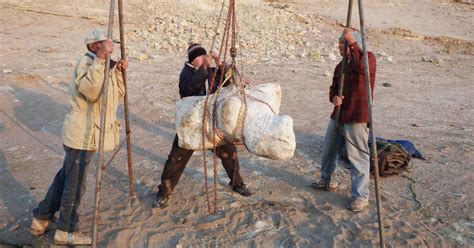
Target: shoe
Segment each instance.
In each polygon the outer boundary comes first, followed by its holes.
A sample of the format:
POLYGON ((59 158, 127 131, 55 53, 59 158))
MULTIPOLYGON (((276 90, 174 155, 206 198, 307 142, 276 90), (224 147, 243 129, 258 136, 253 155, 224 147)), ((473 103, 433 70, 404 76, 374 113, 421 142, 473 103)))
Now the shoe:
POLYGON ((73 232, 71 233, 59 230, 56 230, 54 237, 54 244, 59 245, 67 246, 84 245, 91 245, 92 241, 90 237, 83 233, 79 232, 73 232))
MULTIPOLYGON (((311 186, 312 188, 322 190, 320 189, 326 190, 326 186, 327 182, 326 181, 321 179, 322 180, 320 180, 316 182, 311 184, 311 186)), ((332 179, 330 182, 329 188, 328 191, 336 191, 340 185, 340 183, 336 180, 332 179)))
POLYGON ((33 216, 31 225, 30 230, 31 233, 36 236, 40 236, 44 234, 46 232, 51 230, 56 229, 56 224, 54 220, 55 219, 42 220, 35 217, 34 218, 33 216))
POLYGON ((367 199, 363 198, 355 198, 351 203, 351 209, 353 212, 357 212, 361 211, 366 207, 369 205, 369 201, 367 199))
POLYGON ((232 190, 238 193, 243 196, 248 197, 252 195, 252 193, 247 186, 243 183, 241 183, 241 184, 233 186, 233 188, 232 190))
POLYGON ((161 195, 157 195, 157 197, 155 201, 153 202, 152 207, 155 208, 164 208, 168 206, 167 201, 168 203, 169 198, 167 196, 161 195))

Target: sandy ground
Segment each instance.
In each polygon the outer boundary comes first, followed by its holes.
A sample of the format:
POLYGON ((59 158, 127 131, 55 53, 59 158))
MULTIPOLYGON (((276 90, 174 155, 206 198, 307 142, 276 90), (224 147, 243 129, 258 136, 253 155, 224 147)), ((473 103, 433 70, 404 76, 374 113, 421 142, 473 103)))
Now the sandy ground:
MULTIPOLYGON (((257 157, 241 149, 239 154, 244 180, 257 193, 246 199, 230 191, 224 170, 219 167, 218 212, 213 216, 208 215, 203 192, 204 183, 201 153, 195 153, 165 210, 152 210, 151 205, 174 134, 174 105, 179 96, 177 90, 177 78, 185 57, 185 52, 155 56, 147 60, 131 59, 129 86, 136 199, 129 199, 126 154, 123 150, 104 172, 100 213, 99 246, 104 247, 369 247, 378 245, 378 229, 374 196, 369 209, 357 214, 349 211, 349 176, 345 169, 338 170, 338 176, 347 187, 336 192, 316 191, 308 187, 319 174, 323 138, 331 108, 326 95, 332 77, 324 75, 332 71, 337 62, 329 59, 318 61, 309 57, 282 59, 245 65, 244 72, 254 83, 271 82, 280 84, 283 90, 282 113, 293 116, 297 147, 294 158, 288 161, 275 161, 257 157)), ((405 177, 397 176, 382 179, 382 198, 386 244, 390 247, 474 247, 473 192, 474 187, 473 160, 474 87, 471 82, 474 75, 474 5, 455 3, 391 3, 370 3, 366 8, 369 47, 377 54, 378 64, 374 114, 376 135, 387 138, 412 140, 426 157, 426 161, 414 160, 413 167, 405 177)), ((82 34, 93 27, 106 27, 107 5, 100 3, 97 7, 83 8, 70 5, 0 3, 0 213, 0 246, 23 246, 52 247, 53 231, 37 239, 28 233, 32 210, 44 196, 62 161, 63 153, 60 135, 68 100, 68 85, 76 59, 84 52, 82 34)), ((347 9, 335 1, 325 3, 308 2, 291 5, 293 11, 317 15, 320 36, 311 37, 313 44, 325 44, 327 50, 332 50, 347 9)), ((96 160, 89 167, 88 188, 81 207, 81 225, 86 231, 91 227, 92 219, 96 160)), ((150 15, 160 15, 130 7, 126 17, 128 29, 140 29, 150 15)), ((146 42, 137 40, 128 45, 130 49, 146 46, 146 42)), ((257 33, 271 27, 271 23, 262 23, 257 33)), ((177 8, 181 5, 167 4, 165 8, 177 8)), ((258 53, 250 49, 247 54, 258 53)))

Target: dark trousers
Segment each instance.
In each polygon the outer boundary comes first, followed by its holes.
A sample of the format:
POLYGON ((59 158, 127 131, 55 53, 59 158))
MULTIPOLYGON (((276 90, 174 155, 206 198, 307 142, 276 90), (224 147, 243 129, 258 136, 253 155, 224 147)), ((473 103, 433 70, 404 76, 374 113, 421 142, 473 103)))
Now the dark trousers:
POLYGON ((78 216, 77 212, 82 196, 86 190, 86 168, 90 162, 94 152, 85 150, 79 150, 64 146, 65 152, 65 158, 62 167, 56 175, 45 197, 33 211, 33 215, 37 218, 42 220, 51 219, 57 211, 60 211, 59 218, 57 225, 58 229, 68 232, 73 232, 77 231, 78 216))
MULTIPOLYGON (((168 197, 178 183, 183 172, 194 151, 178 147, 178 138, 176 135, 175 137, 171 151, 165 164, 161 179, 161 183, 159 186, 158 195, 163 195, 168 197)), ((236 147, 231 144, 220 146, 216 149, 217 156, 221 159, 223 167, 225 168, 227 174, 230 179, 230 185, 238 185, 243 183, 239 170, 239 162, 237 156, 236 147)))

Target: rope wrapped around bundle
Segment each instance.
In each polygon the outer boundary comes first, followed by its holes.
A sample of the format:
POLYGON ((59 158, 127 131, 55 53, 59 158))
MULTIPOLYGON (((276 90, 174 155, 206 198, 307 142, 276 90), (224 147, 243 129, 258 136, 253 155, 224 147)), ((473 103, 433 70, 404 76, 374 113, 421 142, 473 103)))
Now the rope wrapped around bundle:
POLYGON ((237 84, 232 84, 219 90, 218 93, 210 95, 208 101, 216 104, 208 104, 207 120, 216 120, 216 130, 212 126, 212 121, 206 121, 204 129, 202 119, 205 103, 205 96, 195 96, 183 98, 176 103, 176 129, 178 136, 179 146, 186 149, 194 150, 203 149, 202 129, 207 131, 204 140, 204 148, 213 149, 212 135, 215 135, 215 141, 218 146, 227 143, 243 142, 247 149, 255 155, 274 159, 288 159, 293 157, 296 145, 292 118, 286 115, 278 116, 281 102, 281 89, 278 84, 266 83, 254 85, 250 88, 240 88, 237 84))

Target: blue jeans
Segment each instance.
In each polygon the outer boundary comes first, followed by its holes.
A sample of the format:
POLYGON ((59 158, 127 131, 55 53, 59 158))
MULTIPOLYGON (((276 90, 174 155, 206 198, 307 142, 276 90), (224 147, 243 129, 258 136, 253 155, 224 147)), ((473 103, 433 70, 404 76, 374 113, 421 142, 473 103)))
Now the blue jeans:
POLYGON ((346 149, 351 171, 351 194, 353 199, 360 198, 369 199, 370 156, 356 148, 358 147, 365 152, 369 152, 368 141, 369 132, 368 131, 367 123, 355 123, 347 124, 342 122, 339 126, 339 130, 335 135, 335 146, 331 150, 332 140, 336 126, 334 120, 330 119, 326 133, 323 146, 323 152, 321 174, 321 179, 327 182, 329 175, 334 172, 340 156, 345 147, 346 149), (350 142, 345 141, 347 137, 350 142))
POLYGON ((67 232, 73 232, 77 231, 78 216, 77 211, 82 197, 86 190, 86 168, 90 162, 94 153, 93 151, 79 150, 64 146, 65 152, 65 157, 62 168, 59 171, 55 177, 45 197, 33 211, 34 217, 43 220, 51 219, 57 211, 60 211, 57 227, 60 230, 67 232))

